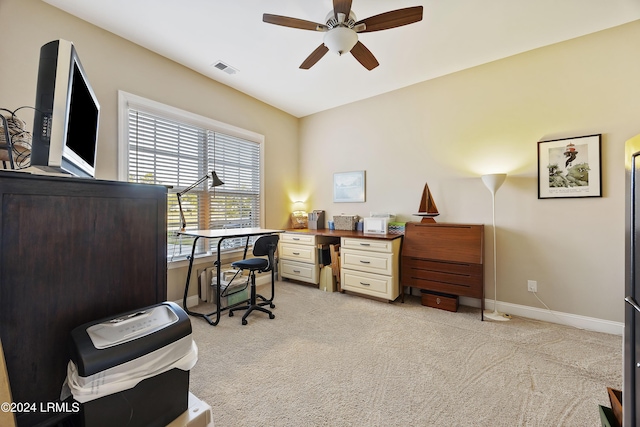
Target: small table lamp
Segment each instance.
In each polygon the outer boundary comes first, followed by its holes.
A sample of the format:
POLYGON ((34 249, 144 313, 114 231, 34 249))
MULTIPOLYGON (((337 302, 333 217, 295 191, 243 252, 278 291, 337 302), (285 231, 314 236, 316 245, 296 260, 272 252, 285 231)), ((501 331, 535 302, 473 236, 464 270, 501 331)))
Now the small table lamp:
POLYGON ((293 211, 291 215, 291 221, 293 229, 306 229, 308 226, 308 213, 304 210, 306 205, 301 201, 296 201, 294 204, 293 211))
POLYGON ((181 221, 181 231, 184 231, 186 227, 186 221, 182 207, 181 201, 181 197, 185 194, 192 190, 211 177, 212 181, 210 188, 213 188, 225 184, 218 177, 215 171, 213 171, 202 177, 197 181, 185 189, 177 193, 177 197, 179 206, 181 221))

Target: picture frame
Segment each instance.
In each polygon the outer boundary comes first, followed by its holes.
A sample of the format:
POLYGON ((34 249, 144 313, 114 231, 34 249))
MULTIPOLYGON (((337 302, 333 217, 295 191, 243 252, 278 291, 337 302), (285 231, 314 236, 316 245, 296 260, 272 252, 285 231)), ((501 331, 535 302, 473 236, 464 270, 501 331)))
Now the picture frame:
POLYGON ((358 171, 334 173, 333 178, 333 201, 337 203, 360 202, 365 202, 365 171, 358 171))
POLYGON ((571 138, 542 141, 538 141, 538 199, 569 198, 602 197, 601 146, 601 134, 591 135, 571 138))

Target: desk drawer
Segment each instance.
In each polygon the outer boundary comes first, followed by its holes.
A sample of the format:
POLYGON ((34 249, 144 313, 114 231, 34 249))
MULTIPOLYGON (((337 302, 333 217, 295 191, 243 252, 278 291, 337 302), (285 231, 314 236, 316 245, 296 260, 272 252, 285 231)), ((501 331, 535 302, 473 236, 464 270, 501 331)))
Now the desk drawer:
POLYGON ((341 245, 343 249, 354 249, 367 251, 378 252, 391 253, 393 246, 393 241, 389 240, 375 239, 369 239, 347 238, 343 237, 341 240, 341 245))
POLYGON ((347 249, 341 248, 341 267, 362 271, 386 275, 392 275, 393 271, 393 254, 370 252, 347 249))
POLYGON ((295 262, 281 259, 280 262, 280 276, 288 278, 318 284, 318 272, 319 268, 317 266, 313 265, 295 262))
POLYGON ((388 298, 392 284, 392 280, 391 277, 367 273, 359 271, 355 271, 343 268, 341 271, 341 285, 342 289, 379 297, 384 298, 388 298))
POLYGON ((316 235, 310 235, 294 233, 280 233, 280 241, 284 243, 292 243, 300 245, 316 246, 316 235))
POLYGON ((317 260, 317 250, 315 246, 309 246, 286 243, 281 243, 279 252, 280 258, 285 259, 293 260, 315 264, 317 260))

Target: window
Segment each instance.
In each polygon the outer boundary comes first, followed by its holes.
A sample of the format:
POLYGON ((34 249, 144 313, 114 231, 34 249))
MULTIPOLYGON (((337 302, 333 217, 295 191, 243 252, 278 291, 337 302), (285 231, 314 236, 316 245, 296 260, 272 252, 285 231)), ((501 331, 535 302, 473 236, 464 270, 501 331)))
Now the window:
MULTIPOLYGON (((262 180, 261 165, 263 136, 120 91, 119 96, 120 125, 119 178, 130 182, 159 184, 170 186, 168 197, 168 260, 182 259, 191 252, 194 239, 176 235, 180 228, 180 214, 176 193, 185 189, 213 170, 225 184, 211 189, 209 179, 181 197, 183 210, 187 224, 186 229, 216 229, 250 227, 260 227, 262 215, 262 180)), ((213 239, 199 239, 196 255, 212 254, 217 250, 217 241, 213 239)), ((223 241, 223 249, 229 250, 244 246, 244 239, 223 241)))

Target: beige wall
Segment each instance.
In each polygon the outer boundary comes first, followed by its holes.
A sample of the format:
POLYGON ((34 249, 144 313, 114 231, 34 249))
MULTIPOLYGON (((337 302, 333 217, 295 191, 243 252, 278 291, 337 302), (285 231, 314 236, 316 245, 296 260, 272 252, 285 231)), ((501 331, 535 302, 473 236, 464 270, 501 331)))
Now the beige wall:
MULTIPOLYGON (((344 212, 366 216, 372 211, 391 211, 402 220, 414 220, 424 183, 429 184, 441 214, 438 222, 487 223, 486 266, 487 298, 493 298, 492 280, 491 197, 479 178, 483 173, 508 172, 509 177, 497 194, 498 252, 498 300, 525 306, 543 307, 526 289, 527 280, 538 280, 539 297, 553 310, 622 323, 624 279, 624 141, 640 132, 637 102, 640 97, 640 58, 633 47, 640 45, 640 21, 516 56, 307 117, 300 120, 36 0, 0 0, 0 28, 4 29, 0 51, 0 106, 11 109, 34 103, 39 46, 53 39, 62 38, 74 41, 102 106, 98 178, 115 179, 117 174, 117 93, 120 89, 265 135, 265 205, 267 227, 285 227, 293 199, 308 199, 308 209, 325 209, 329 216, 344 212), (603 133, 603 198, 537 200, 537 141, 584 135, 603 133), (360 204, 333 204, 332 199, 332 172, 367 170, 367 202, 360 204)), ((169 300, 181 299, 185 268, 169 270, 169 300)))
POLYGON ((501 60, 314 115, 301 119, 301 184, 310 198, 309 209, 325 209, 329 216, 345 212, 367 216, 372 210, 396 213, 401 220, 414 220, 424 184, 428 183, 440 213, 438 222, 486 223, 485 274, 487 297, 493 299, 493 252, 491 218, 491 195, 481 182, 480 174, 506 172, 510 175, 496 196, 496 217, 498 237, 498 301, 543 308, 533 294, 527 292, 527 280, 538 280, 538 295, 553 310, 623 323, 624 261, 624 141, 640 132, 639 100, 640 96, 640 21, 620 27, 501 60), (602 133, 603 198, 537 200, 537 141, 594 134, 602 133), (366 169, 366 202, 350 204, 332 203, 332 173, 366 169))
MULTIPOLYGON (((298 139, 298 119, 228 87, 213 81, 178 64, 54 8, 39 0, 0 0, 0 26, 2 33, 0 53, 0 107, 13 110, 23 105, 34 105, 40 46, 52 40, 62 38, 74 42, 90 81, 101 104, 97 177, 103 179, 117 179, 117 91, 122 90, 180 108, 264 135, 266 140, 264 149, 265 227, 280 228, 287 225, 291 194, 297 187, 298 139)), ((170 300, 181 300, 186 270, 170 270, 168 296, 170 300)), ((32 113, 22 109, 18 115, 32 125, 32 113)))

